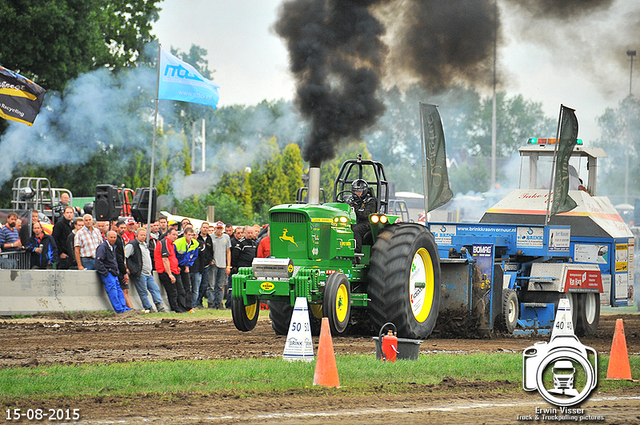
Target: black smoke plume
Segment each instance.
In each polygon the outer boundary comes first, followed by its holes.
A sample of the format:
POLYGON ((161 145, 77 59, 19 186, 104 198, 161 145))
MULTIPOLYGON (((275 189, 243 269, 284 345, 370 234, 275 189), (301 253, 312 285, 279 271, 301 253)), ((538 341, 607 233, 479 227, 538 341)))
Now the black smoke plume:
MULTIPOLYGON (((291 69, 296 79, 296 105, 310 124, 310 134, 303 151, 304 159, 316 165, 335 156, 335 151, 343 140, 358 138, 363 130, 375 123, 384 111, 384 103, 376 96, 383 80, 388 85, 419 81, 431 92, 438 93, 456 84, 469 85, 479 89, 492 87, 493 81, 493 62, 503 42, 501 15, 505 11, 521 21, 516 33, 525 41, 542 44, 561 60, 574 60, 595 77, 607 75, 593 51, 608 55, 608 64, 627 59, 616 51, 640 32, 638 7, 632 4, 619 33, 603 32, 599 38, 583 28, 576 20, 595 21, 606 13, 615 14, 620 0, 470 0, 287 0, 280 8, 275 30, 286 42, 289 52, 291 69), (618 40, 620 34, 625 34, 626 41, 618 40)), ((498 81, 509 85, 498 69, 498 81)))
POLYGON ((380 84, 381 70, 388 49, 381 40, 385 31, 383 25, 372 15, 371 6, 382 2, 377 0, 298 0, 285 3, 281 8, 275 28, 277 33, 286 40, 290 56, 290 67, 297 81, 296 104, 300 111, 310 122, 310 135, 303 151, 304 159, 317 166, 324 160, 334 158, 337 144, 344 139, 358 137, 362 130, 376 122, 385 110, 382 101, 375 97, 380 84))

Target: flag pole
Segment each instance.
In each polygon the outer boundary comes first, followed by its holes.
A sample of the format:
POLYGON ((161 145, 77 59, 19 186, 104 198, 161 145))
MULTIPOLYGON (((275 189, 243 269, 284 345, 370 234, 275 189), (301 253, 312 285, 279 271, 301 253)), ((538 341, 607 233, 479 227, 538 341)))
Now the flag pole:
POLYGON ((424 200, 425 216, 425 224, 428 229, 429 227, 428 218, 428 193, 427 176, 426 155, 425 144, 424 123, 424 119, 422 109, 422 102, 419 102, 420 119, 421 137, 421 153, 422 161, 423 183, 424 200))
POLYGON ((555 172, 557 156, 558 147, 559 143, 561 126, 562 123, 563 105, 561 104, 560 108, 558 124, 557 128, 556 141, 554 149, 554 154, 553 158, 551 174, 551 178, 548 197, 547 202, 547 207, 545 219, 545 225, 549 224, 550 216, 550 212, 551 198, 552 194, 555 189, 555 172))
POLYGON ((151 166, 150 177, 149 198, 148 209, 146 242, 148 243, 150 236, 151 215, 153 208, 153 194, 154 174, 155 156, 156 138, 157 130, 159 86, 160 69, 161 53, 161 45, 159 42, 158 47, 157 70, 156 90, 153 134, 152 143, 151 166))

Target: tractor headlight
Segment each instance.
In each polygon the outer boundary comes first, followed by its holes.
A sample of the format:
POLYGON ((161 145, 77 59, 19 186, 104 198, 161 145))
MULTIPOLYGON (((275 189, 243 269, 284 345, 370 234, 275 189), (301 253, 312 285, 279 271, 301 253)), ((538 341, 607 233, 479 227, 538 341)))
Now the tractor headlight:
POLYGON ((377 224, 380 220, 380 217, 377 215, 372 215, 370 219, 370 220, 373 224, 377 224))
POLYGON ((345 224, 348 222, 348 218, 344 216, 343 216, 339 217, 339 219, 340 223, 345 224))
POLYGON ((381 215, 380 218, 380 223, 385 224, 388 222, 388 217, 385 215, 381 215))

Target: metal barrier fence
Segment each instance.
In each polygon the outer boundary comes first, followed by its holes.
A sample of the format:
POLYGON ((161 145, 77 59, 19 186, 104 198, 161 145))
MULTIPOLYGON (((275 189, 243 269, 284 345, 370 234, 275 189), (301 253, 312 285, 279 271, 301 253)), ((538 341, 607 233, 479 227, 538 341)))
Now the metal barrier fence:
POLYGON ((31 253, 24 251, 19 251, 17 252, 0 252, 0 269, 30 269, 31 261, 31 253))

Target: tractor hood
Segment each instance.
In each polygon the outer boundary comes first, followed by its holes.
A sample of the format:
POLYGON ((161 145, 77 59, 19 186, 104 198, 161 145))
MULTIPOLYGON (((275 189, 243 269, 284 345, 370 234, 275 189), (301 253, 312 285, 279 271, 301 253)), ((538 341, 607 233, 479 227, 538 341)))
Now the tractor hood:
MULTIPOLYGON (((569 194, 577 204, 576 208, 568 212, 551 216, 549 224, 554 225, 571 225, 571 236, 590 237, 607 237, 616 238, 633 237, 632 233, 607 197, 592 197, 586 192, 572 189, 569 194)), ((480 221, 482 223, 513 224, 544 224, 547 208, 547 201, 549 194, 548 189, 516 189, 486 212, 480 221)))

